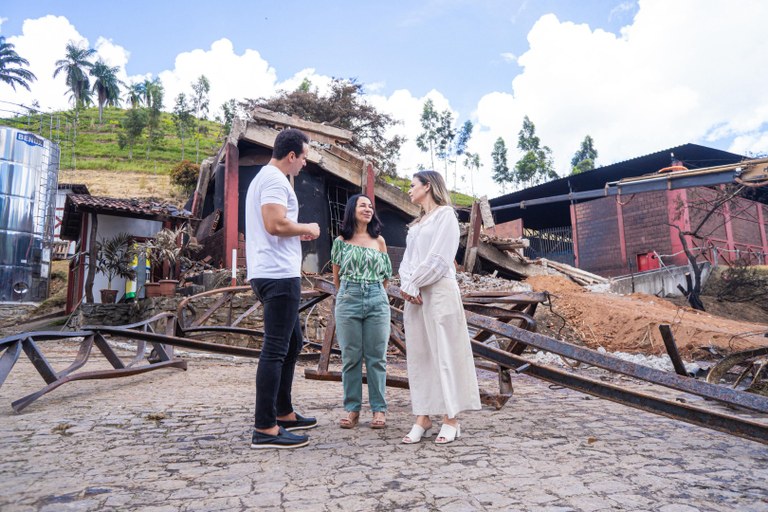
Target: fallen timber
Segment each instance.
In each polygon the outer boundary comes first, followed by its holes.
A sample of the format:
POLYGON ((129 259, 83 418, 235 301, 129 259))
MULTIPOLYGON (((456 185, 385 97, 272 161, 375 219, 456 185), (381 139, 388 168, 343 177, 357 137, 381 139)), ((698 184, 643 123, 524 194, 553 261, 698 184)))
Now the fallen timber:
MULTIPOLYGON (((528 374, 546 381, 653 413, 768 444, 768 425, 733 415, 697 407, 604 383, 530 361, 520 354, 529 346, 666 387, 720 402, 729 406, 744 408, 762 413, 768 412, 768 399, 728 388, 649 368, 556 340, 534 332, 533 313, 541 298, 535 295, 494 292, 466 294, 464 298, 468 324, 479 330, 472 341, 472 348, 479 368, 498 371, 501 394, 484 402, 498 408, 504 405, 512 392, 510 371, 528 374), (499 349, 484 342, 492 335, 508 339, 509 343, 499 349), (510 309, 497 307, 505 303, 510 309)), ((146 321, 126 326, 89 326, 78 332, 53 332, 25 333, 0 340, 0 386, 4 381, 23 350, 48 385, 42 389, 11 404, 17 413, 40 397, 68 381, 121 377, 169 367, 186 370, 186 361, 172 357, 174 347, 255 358, 260 354, 257 349, 205 342, 188 336, 206 332, 246 334, 257 337, 263 334, 258 330, 238 327, 245 313, 232 320, 233 314, 228 315, 231 326, 205 326, 201 324, 227 303, 236 294, 251 290, 246 286, 216 290, 222 297, 208 310, 191 320, 185 312, 195 310, 189 302, 182 302, 176 314, 164 313, 146 321), (75 362, 62 372, 55 372, 47 362, 35 342, 75 337, 84 338, 75 362), (124 338, 137 342, 136 355, 126 365, 110 347, 105 337, 124 338), (115 369, 94 372, 73 373, 86 362, 93 346, 98 348, 115 369), (147 346, 154 347, 155 361, 141 367, 147 346)), ((332 314, 328 320, 316 370, 306 370, 305 377, 333 380, 340 378, 339 373, 328 370, 334 335, 332 314)), ((402 327, 402 298, 397 287, 388 287, 393 323, 390 341, 404 352, 406 348, 402 327)), ((314 290, 304 290, 302 309, 306 309, 334 295, 336 291, 331 283, 313 278, 314 290)), ((407 388, 407 379, 390 377, 387 384, 407 388)), ((259 308, 258 302, 247 310, 251 313, 259 308)))

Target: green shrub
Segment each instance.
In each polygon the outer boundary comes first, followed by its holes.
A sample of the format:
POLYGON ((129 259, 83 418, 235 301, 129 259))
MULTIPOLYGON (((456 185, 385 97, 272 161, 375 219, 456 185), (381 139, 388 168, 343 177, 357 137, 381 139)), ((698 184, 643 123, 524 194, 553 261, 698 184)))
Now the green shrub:
POLYGON ((170 174, 172 183, 178 186, 183 190, 188 192, 194 190, 197 184, 199 174, 200 170, 200 166, 187 160, 183 160, 171 169, 170 174))

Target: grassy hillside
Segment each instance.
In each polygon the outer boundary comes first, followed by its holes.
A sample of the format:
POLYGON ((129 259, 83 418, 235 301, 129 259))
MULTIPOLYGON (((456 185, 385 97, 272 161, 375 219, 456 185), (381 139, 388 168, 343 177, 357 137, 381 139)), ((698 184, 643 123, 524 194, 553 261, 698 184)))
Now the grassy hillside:
MULTIPOLYGON (((473 197, 457 192, 451 192, 451 199, 454 205, 460 207, 464 207, 471 206, 474 200, 473 197)), ((404 192, 407 193, 411 183, 411 178, 407 178, 384 176, 383 177, 388 183, 397 187, 404 192)))
MULTIPOLYGON (((118 133, 127 110, 116 108, 104 108, 103 124, 99 124, 97 107, 81 110, 77 126, 77 137, 74 141, 74 118, 70 111, 29 117, 0 118, 0 124, 30 131, 59 142, 61 149, 60 169, 132 171, 166 174, 176 164, 182 160, 182 144, 176 133, 171 114, 161 113, 160 130, 164 136, 147 152, 146 144, 146 131, 134 147, 131 159, 127 147, 120 149, 118 142, 118 133)), ((199 161, 213 154, 219 149, 223 135, 221 124, 210 121, 203 121, 203 131, 199 143, 199 161)), ((195 140, 189 136, 185 141, 184 159, 196 161, 195 140)))
MULTIPOLYGON (((41 116, 19 116, 11 118, 0 118, 0 124, 33 132, 60 143, 61 151, 60 182, 85 183, 94 195, 106 195, 116 197, 165 197, 175 195, 167 177, 169 172, 182 158, 182 144, 176 133, 171 114, 161 113, 161 123, 162 139, 146 152, 146 132, 134 147, 131 159, 127 147, 121 149, 117 141, 127 109, 105 108, 102 125, 98 119, 98 109, 94 107, 82 110, 79 116, 76 141, 73 141, 73 113, 63 112, 41 116), (112 171, 125 173, 118 184, 112 172, 92 172, 88 171, 112 171)), ((222 124, 210 121, 203 121, 203 132, 199 142, 199 161, 216 153, 221 146, 224 135, 222 124)), ((189 136, 185 141, 184 158, 194 162, 196 158, 195 140, 189 136)), ((471 206, 473 197, 459 193, 451 193, 452 200, 456 206, 471 206)), ((411 178, 399 178, 384 177, 388 182, 407 192, 411 178)))

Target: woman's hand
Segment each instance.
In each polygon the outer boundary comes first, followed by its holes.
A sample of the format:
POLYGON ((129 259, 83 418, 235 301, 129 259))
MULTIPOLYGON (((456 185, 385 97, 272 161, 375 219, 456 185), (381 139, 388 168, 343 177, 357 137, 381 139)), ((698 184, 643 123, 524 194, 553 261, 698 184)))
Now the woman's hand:
POLYGON ((411 303, 420 305, 423 304, 422 298, 420 293, 418 296, 412 296, 406 293, 401 291, 401 294, 406 302, 410 302, 411 303))

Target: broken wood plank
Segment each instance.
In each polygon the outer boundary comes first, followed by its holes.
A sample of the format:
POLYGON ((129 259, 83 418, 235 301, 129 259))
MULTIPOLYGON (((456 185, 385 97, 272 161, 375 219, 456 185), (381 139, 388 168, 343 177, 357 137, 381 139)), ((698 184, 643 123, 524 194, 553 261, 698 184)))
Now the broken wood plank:
POLYGON ((487 229, 494 228, 495 224, 487 196, 484 195, 479 199, 480 211, 482 218, 482 222, 483 226, 487 229))
POLYGON ((610 282, 607 278, 585 271, 564 263, 558 262, 544 258, 539 258, 533 262, 542 266, 551 268, 568 276, 577 281, 584 281, 580 284, 602 284, 610 282))
POLYGON ((467 238, 464 262, 464 267, 466 272, 473 273, 475 266, 477 254, 477 247, 480 242, 480 234, 481 222, 480 207, 478 202, 474 202, 471 208, 470 219, 467 238))

